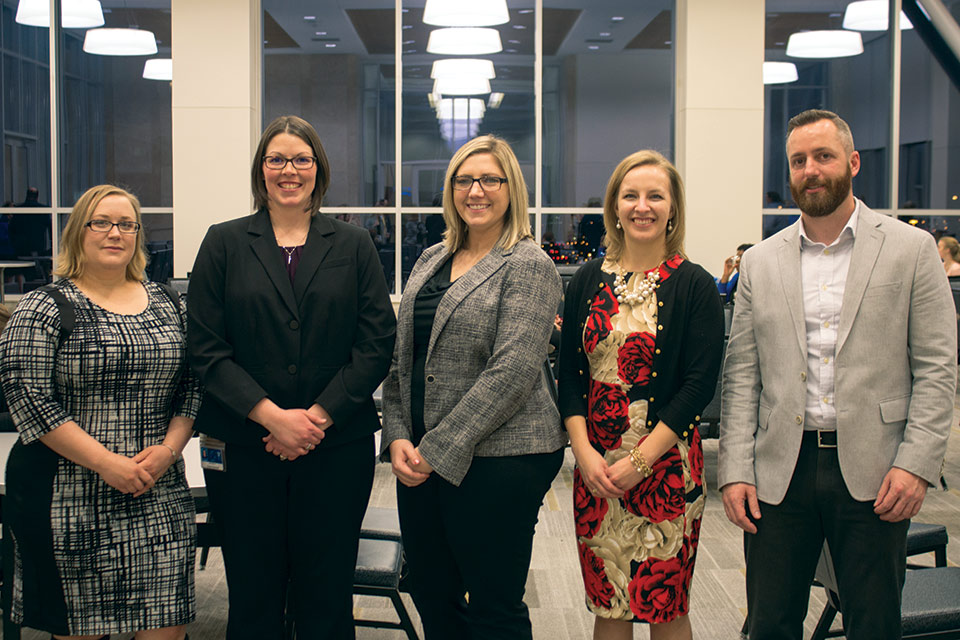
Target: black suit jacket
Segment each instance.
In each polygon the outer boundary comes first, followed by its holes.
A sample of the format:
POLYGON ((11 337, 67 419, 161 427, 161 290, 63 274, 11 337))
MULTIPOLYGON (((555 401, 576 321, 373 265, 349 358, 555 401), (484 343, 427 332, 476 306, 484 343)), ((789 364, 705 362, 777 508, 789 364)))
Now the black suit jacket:
POLYGON ((367 231, 320 214, 314 215, 293 284, 289 279, 266 209, 252 215, 211 226, 199 250, 191 276, 188 309, 188 340, 190 360, 206 391, 194 428, 229 443, 261 445, 267 430, 245 417, 262 398, 268 397, 282 408, 307 408, 317 402, 334 419, 322 446, 329 447, 373 433, 380 426, 372 395, 389 368, 394 344, 396 322, 378 255, 367 231))

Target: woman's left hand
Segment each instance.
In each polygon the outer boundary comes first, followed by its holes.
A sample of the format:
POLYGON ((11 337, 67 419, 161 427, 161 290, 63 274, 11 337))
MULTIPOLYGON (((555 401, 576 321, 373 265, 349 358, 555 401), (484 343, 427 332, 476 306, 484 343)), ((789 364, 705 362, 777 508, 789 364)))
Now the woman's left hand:
POLYGON ((631 489, 639 483, 644 478, 633 465, 629 456, 626 456, 607 468, 607 476, 620 490, 627 491, 631 489))
POLYGON ((165 446, 159 444, 150 446, 136 454, 132 459, 142 467, 148 471, 155 481, 159 479, 176 460, 169 449, 165 446))
POLYGON ((417 458, 419 458, 419 463, 415 465, 410 463, 410 465, 414 470, 422 473, 429 474, 433 472, 434 470, 431 465, 427 462, 421 454, 419 447, 416 447, 415 450, 417 458))

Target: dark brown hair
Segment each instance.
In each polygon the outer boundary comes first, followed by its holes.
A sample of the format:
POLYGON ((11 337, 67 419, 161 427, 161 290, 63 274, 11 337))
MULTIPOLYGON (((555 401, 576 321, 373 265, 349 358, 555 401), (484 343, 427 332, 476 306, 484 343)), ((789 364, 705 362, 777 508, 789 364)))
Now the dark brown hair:
POLYGON ((263 159, 270 141, 276 136, 282 133, 293 135, 304 141, 311 149, 316 159, 316 177, 314 190, 310 202, 310 214, 318 211, 330 182, 330 169, 328 160, 318 135, 312 126, 302 118, 292 115, 277 117, 267 126, 262 134, 253 159, 251 173, 252 191, 257 209, 268 208, 269 198, 265 183, 263 169, 263 159))

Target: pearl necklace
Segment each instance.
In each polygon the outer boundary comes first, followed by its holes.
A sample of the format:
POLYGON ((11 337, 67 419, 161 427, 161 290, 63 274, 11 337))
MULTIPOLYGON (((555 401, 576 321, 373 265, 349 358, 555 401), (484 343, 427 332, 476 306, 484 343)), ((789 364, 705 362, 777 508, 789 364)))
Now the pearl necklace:
POLYGON ((660 269, 658 264, 658 267, 646 273, 645 277, 640 281, 635 292, 627 292, 626 271, 621 268, 618 271, 614 281, 614 293, 619 304, 625 304, 629 306, 636 304, 641 304, 659 287, 660 269))

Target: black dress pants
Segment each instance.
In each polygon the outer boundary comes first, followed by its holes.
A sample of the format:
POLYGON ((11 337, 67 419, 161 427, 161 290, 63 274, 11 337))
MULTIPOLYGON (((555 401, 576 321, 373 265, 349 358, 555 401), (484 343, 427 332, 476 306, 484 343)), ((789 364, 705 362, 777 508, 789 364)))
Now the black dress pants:
POLYGON ((282 640, 289 585, 289 604, 299 638, 306 640, 338 640, 355 638, 352 614, 352 590, 360 527, 371 489, 375 459, 372 435, 328 449, 322 443, 312 452, 293 461, 283 461, 258 446, 225 445, 225 471, 204 470, 211 508, 222 544, 229 596, 227 640, 282 640))
POLYGON ((434 473, 422 484, 412 489, 397 483, 398 506, 404 546, 410 574, 412 596, 420 614, 427 640, 531 640, 532 634, 527 608, 523 600, 539 507, 562 463, 563 449, 551 453, 501 457, 475 457, 469 471, 458 488, 434 473))
POLYGON ((814 434, 805 434, 796 468, 784 500, 778 505, 761 502, 756 534, 745 534, 746 575, 750 640, 801 639, 803 622, 807 612, 810 586, 825 538, 829 545, 837 578, 845 633, 848 640, 898 640, 901 636, 901 593, 905 576, 905 545, 909 521, 890 523, 882 521, 873 511, 873 501, 857 501, 849 494, 841 475, 836 448, 818 448, 814 434))

